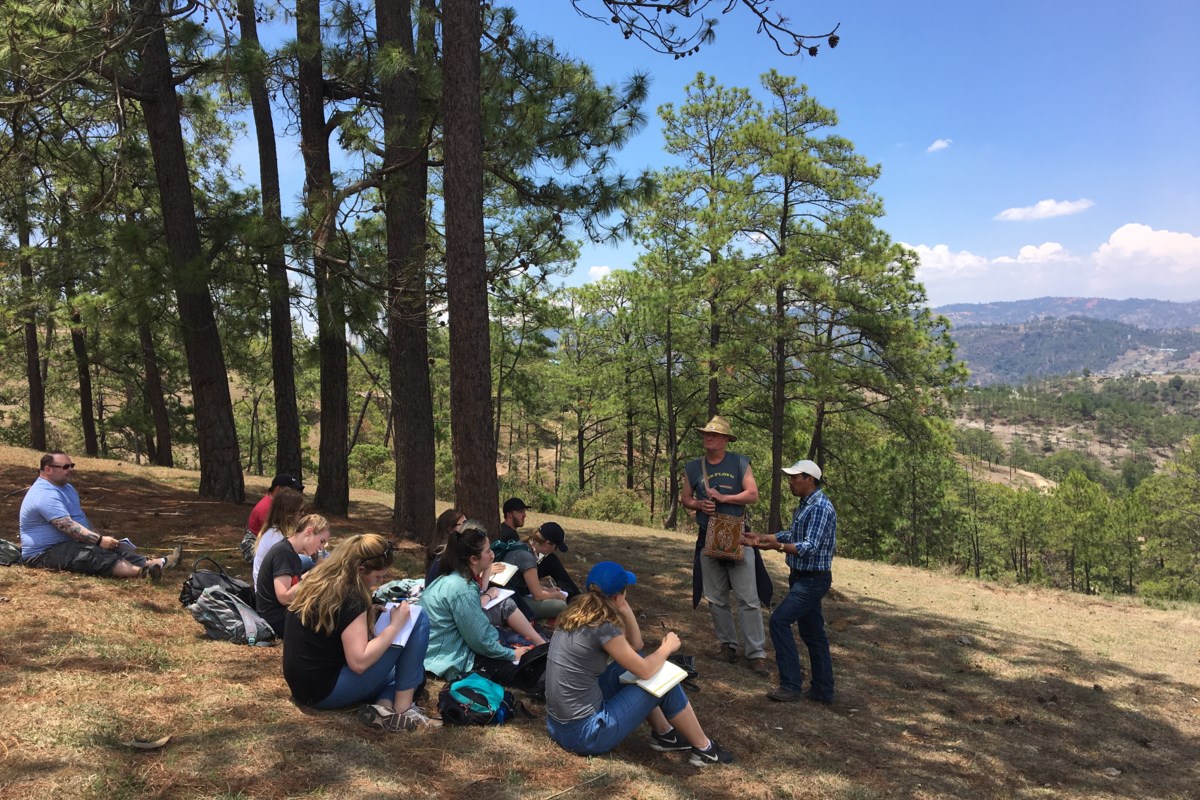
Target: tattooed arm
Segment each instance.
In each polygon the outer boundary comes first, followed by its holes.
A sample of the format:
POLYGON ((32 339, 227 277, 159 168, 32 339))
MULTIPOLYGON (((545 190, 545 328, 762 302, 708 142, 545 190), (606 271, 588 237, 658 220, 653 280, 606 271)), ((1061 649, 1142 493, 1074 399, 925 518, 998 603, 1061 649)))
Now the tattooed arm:
POLYGON ((76 541, 86 544, 97 545, 104 549, 116 549, 117 541, 112 537, 108 537, 88 529, 70 517, 66 516, 50 520, 51 524, 55 526, 59 531, 76 541))

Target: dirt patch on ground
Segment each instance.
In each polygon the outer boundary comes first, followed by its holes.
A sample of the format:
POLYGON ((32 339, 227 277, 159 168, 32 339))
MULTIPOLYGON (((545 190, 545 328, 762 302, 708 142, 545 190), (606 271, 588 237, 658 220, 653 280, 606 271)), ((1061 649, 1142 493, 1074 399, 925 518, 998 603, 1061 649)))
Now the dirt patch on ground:
MULTIPOLYGON (((293 706, 279 672, 279 648, 245 648, 209 641, 176 600, 182 572, 160 585, 93 579, 14 567, 0 570, 0 798, 386 797, 489 798, 887 798, 1192 798, 1200 781, 1200 611, 1194 606, 1158 610, 1139 603, 976 582, 948 575, 843 559, 835 561, 835 594, 825 605, 838 683, 838 701, 832 706, 774 704, 763 697, 770 684, 745 667, 715 661, 708 614, 690 607, 690 535, 614 524, 562 519, 572 548, 565 563, 577 576, 602 557, 622 561, 640 574, 631 598, 651 642, 673 628, 699 660, 701 692, 691 696, 702 723, 739 759, 730 769, 696 771, 679 754, 658 754, 647 748, 645 728, 604 758, 571 757, 548 741, 542 718, 501 726, 391 736, 368 731, 348 712, 310 712, 293 706), (172 742, 160 751, 137 751, 121 743, 169 735, 172 742)), ((193 555, 212 551, 238 573, 246 572, 233 550, 250 508, 197 500, 195 474, 77 459, 82 500, 94 523, 157 553, 182 540, 193 555)), ((0 536, 14 540, 20 497, 34 476, 37 453, 0 447, 0 536)), ((335 535, 388 529, 387 497, 356 492, 351 520, 334 520, 335 535)), ((397 573, 417 574, 421 548, 402 543, 397 573)), ((782 562, 768 556, 777 594, 786 588, 782 562)), ((267 481, 254 479, 252 501, 267 481)))

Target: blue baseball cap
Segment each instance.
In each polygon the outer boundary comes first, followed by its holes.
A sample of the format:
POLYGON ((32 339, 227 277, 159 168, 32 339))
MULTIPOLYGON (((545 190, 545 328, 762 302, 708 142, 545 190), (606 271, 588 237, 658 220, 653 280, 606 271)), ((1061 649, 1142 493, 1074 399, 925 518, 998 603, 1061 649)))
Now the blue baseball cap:
POLYGON ((611 561, 604 561, 596 564, 589 572, 586 579, 586 586, 590 587, 594 586, 606 595, 613 596, 625 590, 627 586, 637 584, 637 579, 635 574, 626 570, 622 565, 611 561))

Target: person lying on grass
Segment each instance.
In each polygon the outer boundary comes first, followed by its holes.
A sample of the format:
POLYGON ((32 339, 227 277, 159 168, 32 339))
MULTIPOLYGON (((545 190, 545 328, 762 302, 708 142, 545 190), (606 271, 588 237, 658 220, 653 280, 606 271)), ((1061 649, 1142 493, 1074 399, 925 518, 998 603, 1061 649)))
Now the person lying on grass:
POLYGON ((430 633, 429 649, 425 661, 425 670, 449 681, 476 669, 503 686, 515 686, 518 670, 515 662, 531 647, 520 645, 509 647, 501 643, 498 632, 483 610, 480 592, 481 576, 490 575, 494 556, 490 548, 488 535, 481 523, 472 520, 450 535, 440 561, 439 576, 425 588, 418 601, 429 617, 430 633))
POLYGON ((259 571, 255 594, 256 609, 278 634, 284 631, 286 609, 293 599, 304 571, 301 557, 314 555, 324 549, 330 538, 330 526, 323 516, 310 514, 300 520, 294 533, 273 546, 263 560, 259 571))
POLYGON ((424 710, 414 704, 415 691, 424 679, 423 665, 429 640, 428 615, 419 616, 404 647, 391 644, 411 615, 406 601, 393 608, 388 626, 372 639, 371 591, 383 581, 393 561, 393 546, 381 535, 369 534, 352 536, 312 570, 298 586, 287 611, 284 627, 283 674, 296 703, 318 709, 343 708, 367 702, 359 717, 366 723, 390 731, 412 730, 432 725, 424 710))
POLYGON ((636 583, 636 576, 617 563, 609 561, 597 563, 587 575, 586 590, 560 617, 550 644, 546 674, 547 728, 551 739, 569 752, 590 756, 610 752, 646 720, 652 728, 649 746, 656 751, 690 751, 689 762, 700 767, 733 763, 733 756, 705 734, 681 686, 675 685, 660 698, 635 684, 622 684, 619 677, 627 670, 640 679, 652 677, 682 644, 675 632, 668 632, 659 648, 646 657, 639 654, 644 645, 638 622, 626 598, 626 588, 636 583))

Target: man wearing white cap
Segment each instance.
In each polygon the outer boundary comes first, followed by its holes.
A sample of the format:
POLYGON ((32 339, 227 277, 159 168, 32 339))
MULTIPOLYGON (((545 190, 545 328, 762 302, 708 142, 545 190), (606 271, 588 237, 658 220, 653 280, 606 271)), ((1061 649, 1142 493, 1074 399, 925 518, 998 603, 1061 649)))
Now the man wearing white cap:
POLYGON ((811 460, 801 460, 781 471, 788 476, 790 492, 802 500, 794 515, 790 528, 773 535, 746 534, 742 541, 759 549, 783 551, 790 569, 788 593, 771 616, 769 628, 775 651, 780 686, 767 693, 768 698, 780 702, 792 702, 803 698, 827 704, 834 700, 834 682, 832 664, 821 604, 831 585, 831 564, 836 542, 836 512, 822 490, 822 469, 811 460), (795 624, 808 650, 811 666, 811 689, 803 691, 803 673, 792 628, 795 624))
POLYGON ((727 450, 727 445, 736 440, 727 420, 718 415, 698 430, 703 436, 704 455, 686 464, 680 500, 684 508, 695 511, 699 530, 696 555, 702 580, 703 596, 708 600, 719 647, 717 657, 730 663, 736 662, 738 657, 738 637, 730 601, 731 595, 737 604, 738 618, 745 643, 744 653, 751 669, 762 675, 769 675, 765 650, 765 633, 757 584, 755 559, 723 560, 701 553, 710 516, 717 513, 743 518, 746 506, 758 501, 759 492, 747 457, 727 450))

